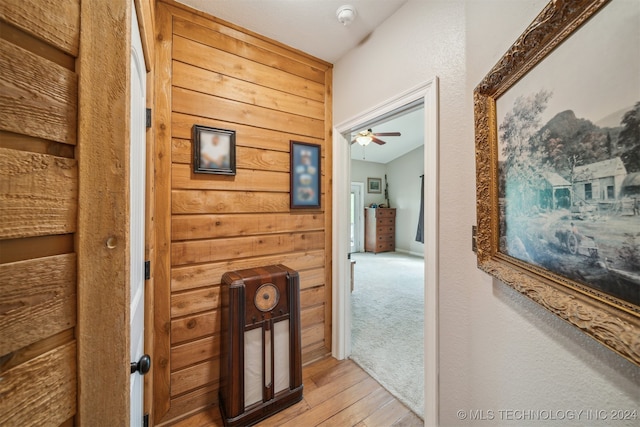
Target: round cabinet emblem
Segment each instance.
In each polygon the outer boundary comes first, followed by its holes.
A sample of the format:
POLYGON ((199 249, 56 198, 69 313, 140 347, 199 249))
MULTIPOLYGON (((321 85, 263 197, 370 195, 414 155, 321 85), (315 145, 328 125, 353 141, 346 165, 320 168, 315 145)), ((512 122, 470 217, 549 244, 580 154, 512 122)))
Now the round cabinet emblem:
POLYGON ((274 284, 270 283, 265 283, 258 288, 256 292, 255 299, 255 306, 261 311, 266 312, 272 310, 277 304, 279 300, 279 293, 278 289, 274 284))

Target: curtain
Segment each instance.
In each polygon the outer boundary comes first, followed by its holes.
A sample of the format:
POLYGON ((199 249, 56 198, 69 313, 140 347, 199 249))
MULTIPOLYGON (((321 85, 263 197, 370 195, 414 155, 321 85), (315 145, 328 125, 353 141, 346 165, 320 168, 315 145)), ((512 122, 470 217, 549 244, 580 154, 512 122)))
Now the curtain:
POLYGON ((424 243, 424 175, 420 175, 421 181, 420 204, 419 218, 418 221, 417 231, 415 240, 419 242, 424 243))

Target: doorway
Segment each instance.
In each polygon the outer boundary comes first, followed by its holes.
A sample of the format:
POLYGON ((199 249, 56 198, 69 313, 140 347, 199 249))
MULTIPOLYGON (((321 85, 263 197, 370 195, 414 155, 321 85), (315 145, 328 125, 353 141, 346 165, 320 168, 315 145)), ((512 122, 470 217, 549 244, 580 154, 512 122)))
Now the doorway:
POLYGON ((129 267, 130 277, 130 317, 129 321, 130 335, 130 359, 132 363, 138 363, 136 370, 131 367, 130 388, 130 423, 135 426, 144 424, 143 415, 144 381, 142 376, 148 371, 147 359, 143 358, 144 349, 145 289, 145 216, 146 114, 146 71, 142 44, 135 7, 132 2, 131 23, 130 125, 130 175, 129 179, 130 209, 130 263, 129 267))
MULTIPOLYGON (((333 182, 351 183, 349 164, 350 158, 350 143, 342 135, 357 127, 397 110, 403 106, 420 101, 424 104, 425 126, 424 154, 425 174, 424 200, 425 268, 424 345, 425 375, 425 425, 437 424, 438 400, 438 311, 438 250, 438 220, 437 216, 438 172, 438 78, 434 78, 404 92, 336 126, 333 132, 333 145, 334 159, 333 182)), ((333 213, 334 235, 345 238, 336 237, 333 242, 333 255, 334 265, 333 274, 332 353, 337 359, 343 359, 349 356, 351 349, 351 338, 349 333, 351 326, 350 297, 350 267, 348 263, 350 215, 350 189, 345 185, 335 187, 333 195, 333 213)))

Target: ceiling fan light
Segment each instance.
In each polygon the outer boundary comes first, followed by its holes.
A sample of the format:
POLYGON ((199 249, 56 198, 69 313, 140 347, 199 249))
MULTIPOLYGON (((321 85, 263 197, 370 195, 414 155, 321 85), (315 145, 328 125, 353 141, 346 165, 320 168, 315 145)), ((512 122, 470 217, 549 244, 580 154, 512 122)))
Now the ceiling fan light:
POLYGON ((366 146, 372 141, 372 137, 367 135, 360 135, 356 137, 356 141, 362 146, 366 146))

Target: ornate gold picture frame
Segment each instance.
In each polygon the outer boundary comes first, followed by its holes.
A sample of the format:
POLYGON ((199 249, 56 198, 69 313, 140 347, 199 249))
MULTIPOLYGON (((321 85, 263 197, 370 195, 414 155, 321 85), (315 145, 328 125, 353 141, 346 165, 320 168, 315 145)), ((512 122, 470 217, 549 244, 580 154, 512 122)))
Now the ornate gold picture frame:
POLYGON ((584 42, 610 35, 629 24, 629 11, 619 11, 620 7, 631 7, 631 25, 635 24, 640 9, 636 3, 616 0, 575 0, 570 2, 551 1, 474 90, 475 137, 477 185, 477 256, 479 268, 519 291, 633 363, 640 366, 640 243, 639 186, 630 185, 637 173, 640 180, 639 141, 625 139, 627 122, 638 115, 640 99, 626 100, 626 93, 638 94, 640 83, 637 53, 637 36, 630 41, 621 34, 619 44, 607 39, 602 45, 612 52, 628 49, 631 59, 607 59, 594 52, 596 42, 584 42), (632 72, 629 78, 607 74, 608 66, 632 72), (580 126, 581 139, 567 136, 569 129, 580 126), (601 96, 596 103, 582 97, 584 91, 601 96), (577 65, 591 55, 593 63, 577 65), (605 105, 604 99, 612 99, 620 104, 605 105), (611 86, 614 79, 624 87, 611 86))

